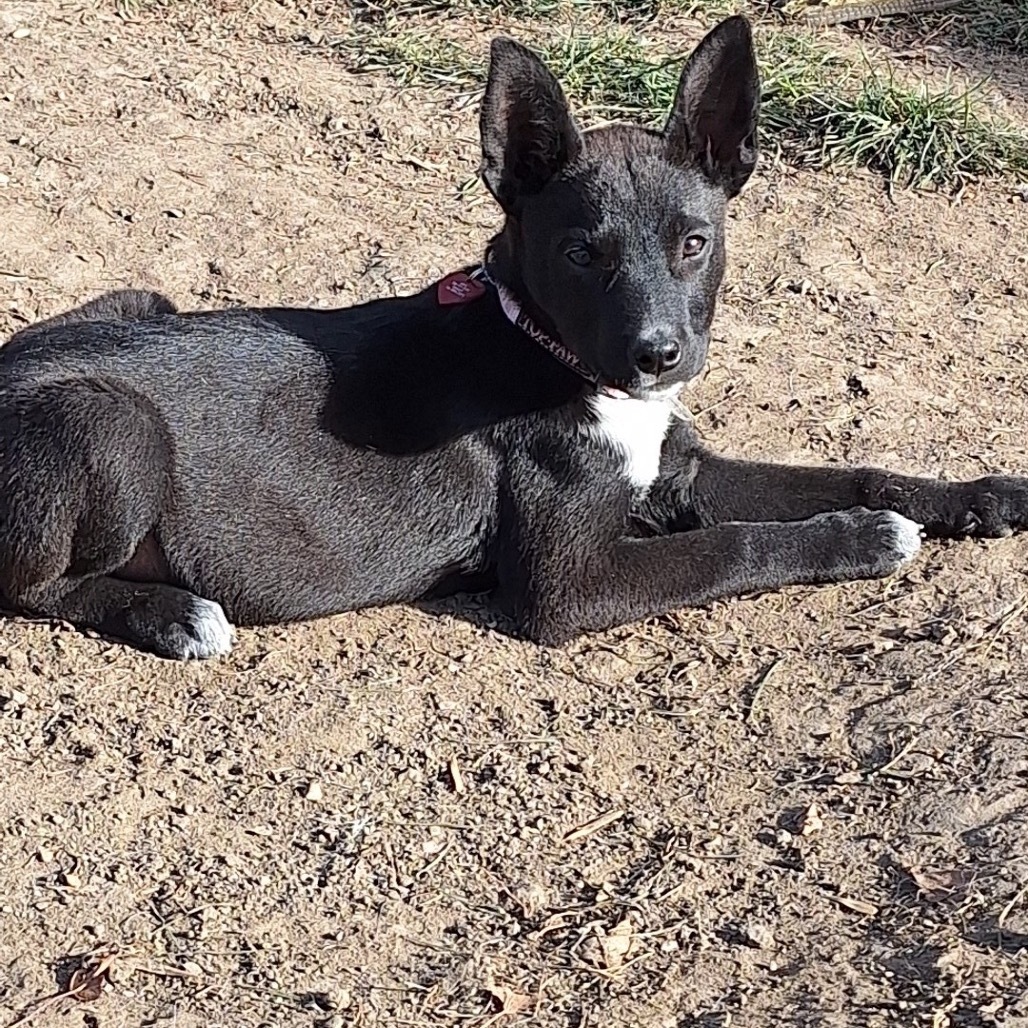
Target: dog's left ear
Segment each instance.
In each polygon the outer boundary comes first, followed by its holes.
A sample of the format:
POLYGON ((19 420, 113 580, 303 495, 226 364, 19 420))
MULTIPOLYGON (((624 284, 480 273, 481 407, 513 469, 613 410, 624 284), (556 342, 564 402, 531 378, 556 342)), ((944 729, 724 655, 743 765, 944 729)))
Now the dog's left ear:
POLYGON ((734 16, 723 21, 708 33, 689 57, 682 72, 672 112, 664 130, 667 158, 680 166, 699 167, 710 178, 725 189, 730 197, 737 195, 755 168, 757 160, 757 128, 760 87, 752 35, 748 21, 743 16, 734 16))
POLYGON ((581 134, 572 117, 564 93, 555 77, 534 53, 511 39, 501 37, 492 41, 488 81, 481 108, 480 122, 483 156, 481 174, 488 188, 506 212, 515 212, 522 198, 537 192, 561 170, 580 155, 583 146, 581 134))

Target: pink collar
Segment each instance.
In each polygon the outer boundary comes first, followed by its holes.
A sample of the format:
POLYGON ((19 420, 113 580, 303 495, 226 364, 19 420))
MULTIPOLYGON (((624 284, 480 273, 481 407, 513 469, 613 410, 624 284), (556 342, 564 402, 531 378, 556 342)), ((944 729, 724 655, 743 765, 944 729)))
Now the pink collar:
POLYGON ((441 305, 463 304, 478 298, 486 291, 482 281, 489 283, 496 291, 502 310, 510 322, 604 395, 617 398, 628 398, 627 393, 615 387, 601 384, 598 376, 588 370, 578 357, 560 341, 536 325, 512 291, 492 277, 484 265, 469 275, 463 272, 454 273, 445 277, 437 286, 437 298, 441 305))

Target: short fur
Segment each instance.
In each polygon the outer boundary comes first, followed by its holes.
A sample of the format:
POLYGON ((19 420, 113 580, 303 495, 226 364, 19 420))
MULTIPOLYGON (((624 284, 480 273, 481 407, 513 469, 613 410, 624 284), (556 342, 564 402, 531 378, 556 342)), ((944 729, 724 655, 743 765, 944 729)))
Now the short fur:
POLYGON ((541 330, 562 341, 600 381, 596 389, 504 317, 495 290, 461 306, 440 306, 434 285, 416 295, 332 311, 281 308, 180 314, 158 294, 120 291, 20 332, 0 352, 0 589, 9 606, 101 629, 170 658, 209 657, 230 649, 234 623, 286 622, 464 589, 488 589, 522 634, 546 644, 731 594, 890 574, 919 548, 919 527, 931 536, 998 535, 1028 522, 1028 479, 995 477, 954 484, 866 469, 784 467, 725 459, 709 452, 673 413, 671 393, 703 367, 724 261, 724 210, 754 169, 758 84, 749 25, 737 16, 715 27, 686 62, 673 111, 662 133, 628 125, 581 132, 555 79, 531 52, 509 40, 495 40, 482 115, 483 177, 506 217, 488 252, 488 272, 519 299, 541 330))

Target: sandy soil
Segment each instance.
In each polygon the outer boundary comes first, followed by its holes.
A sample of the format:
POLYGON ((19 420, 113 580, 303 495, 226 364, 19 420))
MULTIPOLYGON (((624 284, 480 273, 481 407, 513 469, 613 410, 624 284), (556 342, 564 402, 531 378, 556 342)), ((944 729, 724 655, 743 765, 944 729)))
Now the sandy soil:
MULTIPOLYGON (((59 625, 6 618, 0 630, 0 1021, 91 1028, 389 1025, 538 1026, 1028 1026, 1028 539, 987 542, 928 546, 903 576, 881 582, 789 591, 692 610, 546 652, 472 625, 460 605, 348 615, 297 627, 244 633, 233 656, 201 667, 162 662, 59 625), (31 1006, 66 984, 77 953, 115 950, 106 992, 89 1002, 31 1006)), ((473 107, 348 72, 331 50, 302 41, 318 17, 262 0, 127 22, 80 0, 5 0, 0 11, 0 324, 3 334, 118 284, 154 285, 186 307, 247 303, 339 304, 414 288, 475 256, 497 219, 482 192, 460 190, 478 163, 473 107)), ((730 228, 732 262, 708 372, 692 399, 704 435, 727 452, 787 460, 868 461, 953 477, 1028 469, 1024 432, 1028 417, 1028 205, 1011 186, 970 189, 961 201, 885 192, 872 178, 802 174, 767 164, 737 206, 730 228)))

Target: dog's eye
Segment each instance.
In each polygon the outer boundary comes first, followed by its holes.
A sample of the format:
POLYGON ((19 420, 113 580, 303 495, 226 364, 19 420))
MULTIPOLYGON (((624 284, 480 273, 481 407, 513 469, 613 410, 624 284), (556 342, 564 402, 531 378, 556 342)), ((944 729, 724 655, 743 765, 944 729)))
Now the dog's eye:
POLYGON ((707 240, 703 237, 698 235, 690 235, 683 241, 682 252, 684 257, 689 258, 694 258, 700 255, 704 250, 707 244, 707 240))
POLYGON ((588 266, 592 261, 592 255, 588 249, 583 245, 574 245, 565 250, 565 256, 574 264, 581 267, 588 266))

